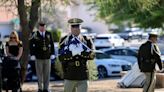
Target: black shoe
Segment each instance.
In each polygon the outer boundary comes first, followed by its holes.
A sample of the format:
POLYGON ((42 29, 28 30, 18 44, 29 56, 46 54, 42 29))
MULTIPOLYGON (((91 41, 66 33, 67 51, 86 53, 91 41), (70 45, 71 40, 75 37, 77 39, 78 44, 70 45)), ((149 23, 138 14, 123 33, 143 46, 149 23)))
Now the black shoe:
POLYGON ((44 89, 43 92, 50 92, 46 89, 44 89))
POLYGON ((40 89, 38 89, 38 92, 44 92, 40 89))

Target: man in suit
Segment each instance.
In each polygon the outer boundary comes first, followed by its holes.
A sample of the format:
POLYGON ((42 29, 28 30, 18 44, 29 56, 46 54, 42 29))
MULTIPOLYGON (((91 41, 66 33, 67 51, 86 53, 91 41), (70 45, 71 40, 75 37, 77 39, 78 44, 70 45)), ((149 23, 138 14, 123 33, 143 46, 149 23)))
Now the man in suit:
POLYGON ((62 38, 61 39, 59 43, 59 60, 61 61, 63 69, 64 75, 64 92, 87 92, 88 90, 88 74, 87 61, 91 59, 94 59, 94 54, 93 49, 94 51, 94 46, 91 38, 89 38, 80 34, 81 27, 80 26, 83 21, 84 20, 82 20, 78 18, 73 18, 67 21, 70 25, 71 29, 71 33, 62 38))
POLYGON ((155 73, 156 69, 155 70, 155 65, 158 64, 160 70, 162 70, 162 64, 160 56, 160 51, 157 45, 157 39, 158 35, 155 33, 153 32, 149 34, 149 36, 148 41, 142 44, 139 49, 138 56, 138 63, 140 71, 144 73, 146 78, 146 80, 143 88, 143 92, 154 92, 156 81, 156 77, 155 73))
POLYGON ((54 53, 54 45, 52 37, 50 32, 46 31, 45 27, 45 23, 42 21, 40 22, 39 23, 39 30, 33 34, 32 38, 30 42, 30 47, 31 59, 36 59, 35 64, 37 77, 38 79, 38 92, 48 92, 49 90, 50 70, 51 72, 51 62, 50 58, 53 59, 55 58, 54 53))

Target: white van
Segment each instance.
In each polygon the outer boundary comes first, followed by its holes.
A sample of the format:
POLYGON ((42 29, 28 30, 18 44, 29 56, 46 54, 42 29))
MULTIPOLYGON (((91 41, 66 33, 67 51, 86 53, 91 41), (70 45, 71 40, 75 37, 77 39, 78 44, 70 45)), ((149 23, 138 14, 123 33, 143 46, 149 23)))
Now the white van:
POLYGON ((95 46, 100 48, 100 47, 104 48, 102 47, 110 47, 114 46, 115 47, 120 46, 124 46, 125 40, 124 42, 124 38, 123 40, 118 34, 99 34, 98 36, 97 34, 95 41, 94 42, 95 46))

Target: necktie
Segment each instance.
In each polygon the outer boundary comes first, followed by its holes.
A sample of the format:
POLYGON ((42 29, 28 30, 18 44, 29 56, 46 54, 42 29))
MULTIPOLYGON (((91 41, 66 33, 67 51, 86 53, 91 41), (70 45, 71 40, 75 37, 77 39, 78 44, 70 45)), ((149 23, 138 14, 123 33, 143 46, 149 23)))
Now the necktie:
POLYGON ((44 39, 44 33, 42 31, 42 36, 44 39))

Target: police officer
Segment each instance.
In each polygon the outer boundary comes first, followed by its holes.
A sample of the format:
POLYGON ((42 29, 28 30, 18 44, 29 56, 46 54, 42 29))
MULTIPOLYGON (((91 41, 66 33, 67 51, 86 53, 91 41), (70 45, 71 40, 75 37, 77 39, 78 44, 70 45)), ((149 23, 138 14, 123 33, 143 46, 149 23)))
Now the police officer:
POLYGON ((54 45, 52 37, 50 32, 46 31, 45 28, 45 24, 42 20, 40 23, 39 21, 39 31, 34 32, 32 38, 30 42, 30 49, 31 59, 35 60, 36 59, 35 63, 36 71, 38 79, 38 92, 48 92, 49 90, 49 85, 51 66, 51 62, 50 58, 53 59, 55 58, 54 53, 54 45))
POLYGON ((4 54, 4 49, 2 41, 0 41, 0 92, 2 92, 2 61, 4 54))
POLYGON ((88 90, 88 81, 87 83, 88 77, 87 60, 92 59, 94 58, 94 54, 93 50, 94 48, 92 40, 89 38, 80 34, 80 24, 84 21, 78 18, 73 18, 67 21, 70 25, 71 29, 71 34, 66 35, 65 37, 61 38, 60 43, 59 41, 59 60, 61 61, 64 73, 64 92, 87 92, 88 90), (70 50, 67 51, 66 49, 62 55, 60 52, 62 52, 68 45, 68 43, 75 37, 81 41, 81 43, 84 43, 89 49, 90 47, 90 51, 88 52, 85 50, 81 52, 82 53, 76 55, 75 52, 78 52, 78 50, 73 50, 75 51, 70 52, 70 50))
POLYGON ((160 51, 157 45, 157 37, 158 37, 157 33, 151 32, 149 35, 148 41, 140 46, 138 54, 138 62, 139 68, 141 71, 142 72, 145 74, 146 80, 143 88, 143 92, 154 92, 156 81, 155 68, 156 62, 158 65, 160 70, 162 70, 162 64, 160 56, 160 51))

